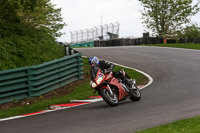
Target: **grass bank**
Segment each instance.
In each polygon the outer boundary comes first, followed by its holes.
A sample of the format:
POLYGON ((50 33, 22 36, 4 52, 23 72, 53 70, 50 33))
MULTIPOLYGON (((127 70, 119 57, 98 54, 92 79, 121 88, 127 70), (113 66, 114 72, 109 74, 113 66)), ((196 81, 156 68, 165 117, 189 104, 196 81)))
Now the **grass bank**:
MULTIPOLYGON (((44 99, 45 95, 39 97, 35 100, 31 100, 33 101, 28 105, 21 105, 21 103, 25 103, 26 100, 14 101, 16 102, 12 104, 19 104, 20 106, 7 109, 4 109, 0 110, 0 118, 5 118, 13 116, 21 115, 39 111, 45 110, 49 109, 50 105, 56 104, 67 103, 71 100, 83 99, 87 99, 90 96, 97 95, 97 92, 96 94, 92 93, 95 91, 92 89, 91 89, 89 84, 90 82, 89 70, 88 59, 83 58, 84 75, 84 79, 70 85, 67 85, 67 86, 60 89, 61 91, 53 93, 50 95, 54 95, 47 99, 44 99), (63 93, 63 92, 67 92, 68 93, 63 93)), ((124 68, 123 68, 131 77, 136 79, 138 85, 142 85, 148 82, 148 78, 146 77, 140 73, 130 69, 124 68)), ((114 70, 118 70, 122 69, 122 67, 116 65, 114 70)), ((32 99, 27 99, 30 100, 32 99)))
POLYGON ((4 70, 17 68, 27 66, 41 64, 41 63, 50 61, 54 59, 60 58, 65 56, 65 47, 60 45, 56 42, 54 38, 49 35, 44 34, 40 33, 35 33, 35 34, 27 36, 22 36, 14 35, 10 37, 5 38, 1 39, 0 37, 0 71, 4 70))
POLYGON ((175 44, 144 44, 140 46, 151 46, 166 47, 181 48, 190 49, 200 50, 200 44, 188 43, 179 43, 175 44))
POLYGON ((200 131, 200 126, 199 122, 200 120, 200 116, 197 117, 191 118, 190 118, 182 120, 177 121, 170 124, 158 126, 159 127, 152 128, 138 132, 135 133, 199 133, 200 131))

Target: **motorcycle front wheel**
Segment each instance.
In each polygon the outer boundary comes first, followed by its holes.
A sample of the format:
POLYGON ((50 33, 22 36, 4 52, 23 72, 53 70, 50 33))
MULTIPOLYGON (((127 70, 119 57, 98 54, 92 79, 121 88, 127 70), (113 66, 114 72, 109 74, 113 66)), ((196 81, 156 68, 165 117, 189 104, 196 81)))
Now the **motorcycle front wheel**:
POLYGON ((141 92, 140 91, 136 86, 135 90, 134 88, 130 95, 130 99, 133 101, 139 101, 141 98, 141 92))
POLYGON ((118 105, 118 99, 116 95, 114 93, 113 95, 111 94, 110 93, 106 88, 104 88, 100 90, 99 93, 107 104, 111 106, 115 106, 118 105))

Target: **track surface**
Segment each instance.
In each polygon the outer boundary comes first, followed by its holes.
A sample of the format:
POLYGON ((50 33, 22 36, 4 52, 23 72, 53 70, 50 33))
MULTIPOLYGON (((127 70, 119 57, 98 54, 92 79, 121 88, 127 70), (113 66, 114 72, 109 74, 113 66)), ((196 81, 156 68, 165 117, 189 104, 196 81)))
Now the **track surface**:
POLYGON ((100 102, 87 105, 49 113, 23 118, 0 122, 0 132, 3 133, 77 133, 107 133, 129 133, 158 125, 167 123, 184 118, 200 115, 200 89, 199 85, 200 75, 200 51, 167 48, 147 47, 116 47, 112 48, 92 48, 76 49, 84 54, 82 55, 90 56, 95 55, 100 58, 104 59, 141 70, 147 73, 153 77, 154 81, 150 86, 142 90, 142 99, 138 102, 132 102, 128 100, 121 102, 119 106, 115 107, 110 107, 104 102, 100 102))

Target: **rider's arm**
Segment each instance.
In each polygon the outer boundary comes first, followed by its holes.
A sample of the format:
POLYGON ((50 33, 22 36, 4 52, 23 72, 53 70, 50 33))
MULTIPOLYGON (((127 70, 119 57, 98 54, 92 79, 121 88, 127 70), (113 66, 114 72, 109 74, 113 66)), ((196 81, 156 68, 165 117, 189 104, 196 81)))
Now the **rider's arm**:
POLYGON ((106 60, 102 60, 99 62, 99 66, 101 70, 105 73, 105 72, 110 71, 111 72, 114 67, 115 66, 111 63, 104 61, 106 60))
POLYGON ((105 62, 105 68, 106 70, 111 72, 114 67, 114 64, 107 62, 105 62))

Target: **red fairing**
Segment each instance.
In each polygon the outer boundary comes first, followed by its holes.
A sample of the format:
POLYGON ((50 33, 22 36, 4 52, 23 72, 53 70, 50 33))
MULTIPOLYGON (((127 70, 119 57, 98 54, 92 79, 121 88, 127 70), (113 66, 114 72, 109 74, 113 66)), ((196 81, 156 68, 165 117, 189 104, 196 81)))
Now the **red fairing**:
POLYGON ((128 96, 128 94, 124 89, 122 85, 123 84, 118 81, 120 80, 117 80, 117 79, 113 77, 109 84, 112 85, 116 86, 118 88, 119 94, 118 100, 120 100, 124 99, 125 96, 128 96))
POLYGON ((101 75, 103 79, 100 84, 101 84, 105 81, 107 76, 102 73, 100 69, 99 69, 97 73, 97 75, 94 81, 95 81, 97 85, 97 80, 99 75, 101 75))
MULTIPOLYGON (((100 69, 99 69, 97 73, 96 77, 94 81, 98 86, 104 82, 105 81, 109 81, 108 85, 116 86, 118 88, 119 94, 118 99, 119 101, 123 99, 128 96, 128 94, 124 89, 122 84, 119 80, 114 77, 112 72, 104 73, 102 73, 100 69), (99 76, 102 77, 102 81, 99 83, 97 83, 98 78, 99 76)), ((107 88, 105 89, 109 90, 109 87, 107 86, 100 86, 102 87, 98 89, 100 90, 104 88, 107 88)))
MULTIPOLYGON (((129 83, 132 82, 132 87, 133 85, 135 86, 130 89, 127 85, 126 87, 126 83, 124 84, 123 85, 122 80, 114 77, 113 72, 101 72, 100 68, 96 67, 92 67, 91 70, 91 83, 90 81, 91 88, 92 88, 96 91, 98 91, 99 95, 101 95, 104 101, 111 106, 115 106, 118 105, 118 102, 124 100, 128 98, 132 100, 133 101, 139 101, 141 97, 141 94, 139 90, 136 86, 133 79, 129 79, 129 83)), ((122 69, 121 71, 124 77, 127 75, 125 73, 122 69)))
MULTIPOLYGON (((128 94, 124 89, 121 82, 119 82, 119 80, 114 77, 113 74, 114 73, 106 73, 105 76, 105 80, 103 81, 108 80, 109 81, 110 79, 109 85, 113 85, 117 87, 119 92, 118 100, 120 100, 124 99, 125 96, 128 96, 128 94)), ((100 87, 103 88, 110 89, 106 86, 102 86, 104 87, 100 87)))

